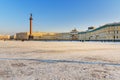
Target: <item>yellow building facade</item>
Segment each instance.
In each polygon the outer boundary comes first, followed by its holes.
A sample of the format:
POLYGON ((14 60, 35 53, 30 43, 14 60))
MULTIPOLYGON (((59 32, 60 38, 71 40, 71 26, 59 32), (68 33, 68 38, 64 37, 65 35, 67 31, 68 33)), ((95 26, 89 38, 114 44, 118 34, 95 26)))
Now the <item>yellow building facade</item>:
MULTIPOLYGON (((60 33, 48 32, 50 33, 46 32, 33 32, 32 35, 33 36, 33 40, 70 40, 70 34, 68 33, 60 33)), ((29 40, 29 32, 23 32, 19 33, 16 33, 16 39, 19 40, 29 40)))
POLYGON ((0 40, 9 40, 10 39, 10 35, 0 35, 0 40))

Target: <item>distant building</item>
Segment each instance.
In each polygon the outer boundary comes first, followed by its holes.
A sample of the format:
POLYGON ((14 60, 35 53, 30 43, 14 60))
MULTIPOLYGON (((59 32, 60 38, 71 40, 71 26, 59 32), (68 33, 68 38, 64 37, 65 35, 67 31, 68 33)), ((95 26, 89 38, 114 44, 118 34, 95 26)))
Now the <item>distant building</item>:
POLYGON ((16 35, 11 35, 10 38, 10 40, 15 40, 16 39, 16 35))
POLYGON ((16 33, 16 40, 28 40, 29 38, 29 33, 27 32, 22 32, 20 33, 16 33))
POLYGON ((9 40, 10 39, 10 35, 0 35, 0 40, 9 40))
POLYGON ((76 28, 74 29, 70 32, 71 38, 71 40, 78 40, 78 32, 76 28))
POLYGON ((56 40, 70 40, 71 38, 69 37, 71 37, 69 32, 64 33, 66 32, 62 33, 57 33, 56 38, 56 40))

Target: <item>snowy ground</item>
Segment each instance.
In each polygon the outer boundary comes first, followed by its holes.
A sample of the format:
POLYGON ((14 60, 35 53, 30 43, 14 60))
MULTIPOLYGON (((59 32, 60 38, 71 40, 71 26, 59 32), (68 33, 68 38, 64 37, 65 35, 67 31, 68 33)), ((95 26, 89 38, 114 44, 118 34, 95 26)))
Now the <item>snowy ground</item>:
POLYGON ((19 41, 0 41, 0 80, 120 80, 120 43, 110 43, 90 42, 64 42, 42 41, 23 41, 25 42, 19 41))

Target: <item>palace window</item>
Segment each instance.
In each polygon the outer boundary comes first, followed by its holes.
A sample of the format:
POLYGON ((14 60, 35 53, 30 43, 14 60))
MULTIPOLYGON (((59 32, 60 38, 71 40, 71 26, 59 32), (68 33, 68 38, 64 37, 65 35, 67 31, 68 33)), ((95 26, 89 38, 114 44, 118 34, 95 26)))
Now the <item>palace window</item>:
POLYGON ((115 37, 118 39, 118 36, 115 37))
POLYGON ((119 32, 120 31, 116 31, 118 35, 119 32))
POLYGON ((115 39, 115 36, 112 37, 115 39))

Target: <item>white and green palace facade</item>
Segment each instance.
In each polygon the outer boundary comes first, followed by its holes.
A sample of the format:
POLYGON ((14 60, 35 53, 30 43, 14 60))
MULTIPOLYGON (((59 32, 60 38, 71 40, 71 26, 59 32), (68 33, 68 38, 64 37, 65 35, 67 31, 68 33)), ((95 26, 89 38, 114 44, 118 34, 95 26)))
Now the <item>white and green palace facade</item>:
POLYGON ((113 24, 108 24, 104 25, 92 30, 89 30, 81 32, 78 33, 78 39, 82 41, 120 41, 120 23, 111 23, 113 24))

